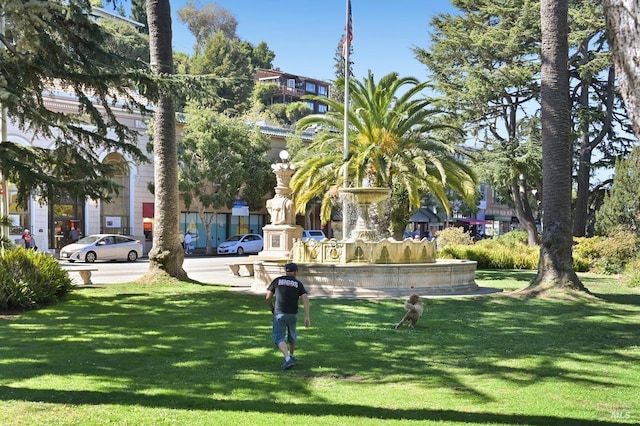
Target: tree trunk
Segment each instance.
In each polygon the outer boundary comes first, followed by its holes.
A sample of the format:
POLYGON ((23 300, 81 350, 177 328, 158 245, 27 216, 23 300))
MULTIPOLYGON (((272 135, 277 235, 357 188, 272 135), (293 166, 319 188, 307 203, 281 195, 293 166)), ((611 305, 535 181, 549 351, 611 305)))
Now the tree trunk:
POLYGON ((198 209, 198 214, 203 225, 205 229, 205 239, 206 237, 205 246, 205 254, 209 255, 213 253, 211 242, 211 234, 212 236, 211 230, 213 221, 216 216, 216 213, 210 214, 207 216, 203 205, 200 201, 198 209))
POLYGON ((629 116, 631 119, 636 136, 640 138, 640 28, 638 22, 640 14, 640 0, 604 0, 607 31, 613 53, 614 63, 621 86, 621 90, 629 116))
MULTIPOLYGON (((574 212, 573 236, 580 237, 585 236, 589 222, 588 212, 589 213, 588 205, 591 193, 590 188, 591 167, 592 161, 592 154, 595 148, 600 145, 611 129, 613 119, 615 91, 615 76, 614 67, 610 66, 608 73, 608 84, 606 92, 605 107, 606 116, 599 134, 592 139, 589 130, 589 121, 585 119, 581 129, 580 145, 578 162, 577 181, 576 202, 574 212)), ((587 109, 589 106, 589 82, 583 80, 581 86, 581 107, 587 109)))
POLYGON ((527 233, 528 239, 528 246, 537 246, 540 242, 537 228, 533 214, 526 192, 526 187, 523 182, 518 183, 518 179, 515 178, 511 180, 511 192, 514 203, 516 216, 521 225, 527 233))
POLYGON ((555 290, 586 290, 573 270, 571 221, 572 167, 572 146, 570 136, 570 105, 568 71, 567 63, 568 59, 568 0, 541 0, 542 41, 541 108, 543 158, 543 231, 538 274, 527 290, 534 295, 541 294, 555 290))
MULTIPOLYGON (((586 118, 582 118, 580 129, 580 146, 578 158, 577 177, 577 188, 573 227, 573 235, 579 237, 585 236, 586 227, 586 216, 588 204, 589 186, 591 167, 591 162, 592 152, 589 135, 589 122, 586 118)), ((584 77, 580 83, 580 107, 586 111, 589 107, 589 83, 584 77)))
MULTIPOLYGON (((149 254, 149 269, 146 275, 154 278, 159 271, 180 279, 188 279, 187 275, 183 269, 184 252, 181 244, 179 222, 178 172, 175 113, 173 99, 169 93, 161 93, 155 105, 153 142, 155 195, 155 212, 153 246, 149 254)), ((156 74, 166 75, 173 73, 172 40, 170 5, 169 0, 147 0, 147 11, 149 30, 151 61, 151 67, 156 74)))

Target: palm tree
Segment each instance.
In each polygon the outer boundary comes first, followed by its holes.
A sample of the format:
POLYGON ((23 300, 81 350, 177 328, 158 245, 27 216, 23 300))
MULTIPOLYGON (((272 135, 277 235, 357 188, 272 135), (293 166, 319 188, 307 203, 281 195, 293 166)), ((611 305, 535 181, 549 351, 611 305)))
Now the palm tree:
POLYGON ((572 150, 570 132, 569 84, 567 63, 568 55, 568 0, 541 0, 542 41, 541 108, 543 159, 543 232, 537 276, 528 288, 533 294, 542 293, 551 288, 586 290, 573 270, 572 246, 571 196, 572 192, 572 150))
POLYGON ((416 96, 429 87, 412 77, 400 78, 397 73, 387 74, 377 84, 371 71, 362 82, 353 79, 349 80, 351 101, 348 116, 350 142, 348 160, 343 159, 344 104, 339 101, 316 96, 307 97, 325 102, 331 108, 327 114, 308 116, 298 121, 298 128, 304 129, 312 125, 321 126, 322 130, 308 147, 299 151, 293 159, 298 169, 291 182, 297 212, 303 213, 310 201, 321 197, 321 221, 328 222, 338 188, 344 186, 343 166, 348 168, 349 186, 359 187, 364 183, 374 187, 385 187, 393 190, 390 210, 391 230, 395 238, 400 239, 413 209, 419 209, 424 192, 430 191, 448 212, 449 206, 446 190, 452 188, 472 204, 476 186, 476 178, 470 166, 459 158, 466 156, 463 151, 440 138, 453 129, 444 123, 442 111, 431 107, 431 99, 416 96), (401 95, 400 89, 407 89, 401 95))
MULTIPOLYGON (((183 269, 184 253, 180 241, 178 193, 178 174, 175 111, 173 97, 167 93, 160 93, 155 105, 154 124, 154 163, 155 215, 153 241, 153 246, 149 254, 149 276, 153 276, 155 272, 161 271, 172 277, 184 279, 188 277, 183 269)), ((157 75, 173 75, 172 37, 170 5, 169 0, 147 0, 147 13, 149 30, 151 67, 157 75)))

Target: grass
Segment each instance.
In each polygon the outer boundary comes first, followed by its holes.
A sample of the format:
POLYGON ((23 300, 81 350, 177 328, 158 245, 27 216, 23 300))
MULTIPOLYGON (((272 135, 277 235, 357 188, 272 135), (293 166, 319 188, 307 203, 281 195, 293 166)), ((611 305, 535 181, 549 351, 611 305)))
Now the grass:
MULTIPOLYGON (((640 289, 625 288, 612 277, 580 275, 587 287, 601 298, 595 301, 523 300, 501 294, 475 298, 434 298, 427 301, 425 316, 414 330, 392 328, 404 313, 401 300, 342 300, 312 299, 312 327, 300 330, 297 366, 283 373, 279 368, 282 361, 270 340, 270 317, 263 296, 233 292, 226 287, 189 284, 121 284, 82 288, 61 304, 0 321, 0 425, 259 425, 264 424, 363 425, 376 424, 589 425, 640 424, 640 289)), ((512 290, 524 287, 535 272, 509 271, 477 271, 478 284, 512 290)))

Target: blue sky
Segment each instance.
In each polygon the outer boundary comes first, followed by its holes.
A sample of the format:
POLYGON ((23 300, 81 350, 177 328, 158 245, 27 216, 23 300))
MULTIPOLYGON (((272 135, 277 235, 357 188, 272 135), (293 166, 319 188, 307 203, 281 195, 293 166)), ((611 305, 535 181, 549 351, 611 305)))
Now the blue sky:
MULTIPOLYGON (((240 38, 255 45, 263 41, 276 53, 274 65, 283 71, 303 76, 325 80, 334 80, 334 53, 344 31, 346 16, 346 0, 216 0, 218 4, 231 12, 238 22, 237 33, 240 38)), ((448 0, 351 0, 354 38, 352 43, 354 51, 352 58, 355 78, 362 79, 371 69, 377 79, 393 71, 398 72, 402 77, 413 76, 421 80, 426 79, 426 68, 416 60, 412 51, 413 46, 427 47, 429 39, 429 21, 434 14, 455 12, 448 0)), ((172 0, 174 50, 192 54, 194 39, 185 25, 178 20, 177 11, 186 4, 187 0, 172 0)), ((210 1, 200 0, 195 3, 203 6, 210 1)))

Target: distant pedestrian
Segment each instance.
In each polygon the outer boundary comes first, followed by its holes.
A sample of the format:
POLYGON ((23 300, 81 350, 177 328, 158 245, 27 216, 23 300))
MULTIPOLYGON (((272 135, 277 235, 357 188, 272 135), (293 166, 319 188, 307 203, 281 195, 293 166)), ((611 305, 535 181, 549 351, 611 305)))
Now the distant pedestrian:
POLYGON ((71 243, 75 243, 79 238, 79 234, 78 230, 74 227, 72 227, 69 232, 69 239, 71 243))
POLYGON ((35 242, 35 240, 28 229, 24 229, 22 236, 23 241, 24 239, 25 247, 26 249, 30 249, 37 250, 37 246, 35 242))
POLYGON ((192 244, 193 239, 191 234, 189 230, 186 233, 184 238, 184 242, 185 254, 191 254, 191 250, 193 249, 192 244))
POLYGON ((281 367, 284 371, 294 366, 296 358, 294 354, 297 340, 297 334, 296 329, 297 325, 298 303, 299 299, 302 299, 304 308, 304 323, 305 327, 310 327, 310 306, 307 292, 304 287, 303 283, 296 278, 298 269, 296 263, 289 263, 285 265, 286 275, 275 278, 267 288, 266 300, 273 314, 273 319, 272 332, 274 343, 284 356, 285 360, 281 367))

